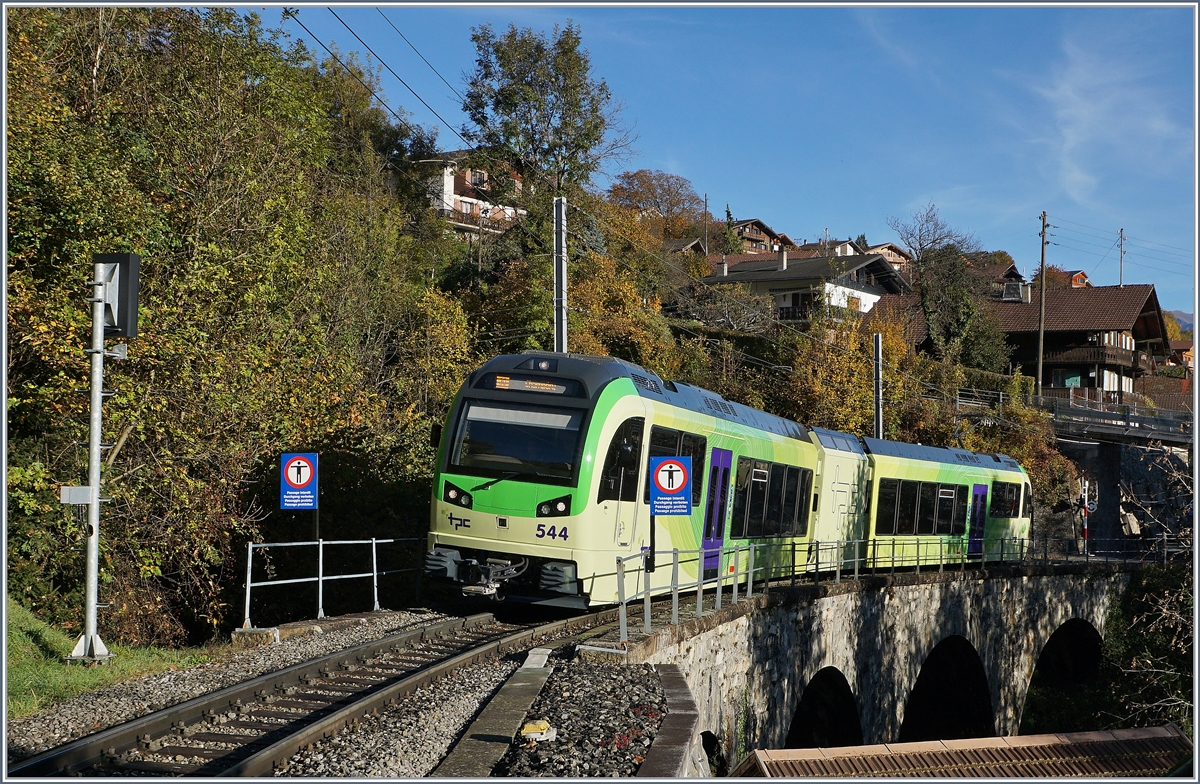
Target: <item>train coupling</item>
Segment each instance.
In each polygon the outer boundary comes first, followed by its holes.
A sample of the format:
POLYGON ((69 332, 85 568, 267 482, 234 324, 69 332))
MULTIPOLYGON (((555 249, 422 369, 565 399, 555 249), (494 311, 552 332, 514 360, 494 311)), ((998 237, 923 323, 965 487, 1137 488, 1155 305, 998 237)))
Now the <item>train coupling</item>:
POLYGON ((465 585, 461 588, 463 596, 484 597, 498 599, 498 595, 499 583, 493 582, 489 583, 476 585, 465 585))

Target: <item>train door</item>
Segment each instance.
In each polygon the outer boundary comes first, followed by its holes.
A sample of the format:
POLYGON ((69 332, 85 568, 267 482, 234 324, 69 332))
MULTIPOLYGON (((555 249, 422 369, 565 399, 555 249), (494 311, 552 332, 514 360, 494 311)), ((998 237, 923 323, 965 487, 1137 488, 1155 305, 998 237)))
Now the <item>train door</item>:
POLYGON ((713 447, 710 465, 710 472, 701 547, 704 553, 703 574, 705 579, 716 577, 719 569, 720 553, 726 524, 730 475, 732 464, 732 451, 713 447))
POLYGON ((969 531, 968 554, 981 554, 983 550, 983 542, 988 486, 984 484, 973 484, 971 518, 969 531))
POLYGON ((597 500, 604 518, 611 521, 614 542, 618 547, 627 548, 637 535, 639 511, 638 494, 643 452, 643 442, 646 429, 644 415, 626 418, 617 429, 610 442, 602 470, 597 500))

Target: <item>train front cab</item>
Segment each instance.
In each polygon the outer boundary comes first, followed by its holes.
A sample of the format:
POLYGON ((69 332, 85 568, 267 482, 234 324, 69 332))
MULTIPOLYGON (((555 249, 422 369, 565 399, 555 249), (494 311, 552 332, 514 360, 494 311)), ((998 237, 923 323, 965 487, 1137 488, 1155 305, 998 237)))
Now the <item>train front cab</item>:
MULTIPOLYGON (((648 521, 635 504, 615 500, 597 504, 601 465, 620 426, 646 416, 646 409, 629 379, 615 376, 611 367, 581 359, 528 354, 499 356, 469 377, 449 414, 438 457, 425 569, 429 575, 459 584, 465 593, 568 607, 587 607, 593 593, 615 596, 614 550, 628 550, 647 537, 648 521)), ((641 473, 625 452, 618 450, 626 480, 640 491, 641 473)), ((640 450, 640 438, 631 442, 640 450)))

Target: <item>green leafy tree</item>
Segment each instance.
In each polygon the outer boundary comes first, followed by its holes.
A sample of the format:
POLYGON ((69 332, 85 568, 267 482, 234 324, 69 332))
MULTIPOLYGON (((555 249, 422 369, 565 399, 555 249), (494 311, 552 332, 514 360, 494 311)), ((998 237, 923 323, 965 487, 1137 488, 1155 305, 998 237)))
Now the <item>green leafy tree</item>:
POLYGON ((562 29, 556 25, 551 35, 512 25, 499 35, 489 23, 472 29, 472 40, 476 49, 476 68, 468 77, 463 109, 470 121, 463 128, 463 136, 483 148, 485 166, 496 174, 515 173, 526 189, 559 193, 587 185, 601 167, 626 155, 635 137, 621 125, 620 110, 604 80, 593 76, 589 53, 582 48, 580 27, 569 22, 562 29))

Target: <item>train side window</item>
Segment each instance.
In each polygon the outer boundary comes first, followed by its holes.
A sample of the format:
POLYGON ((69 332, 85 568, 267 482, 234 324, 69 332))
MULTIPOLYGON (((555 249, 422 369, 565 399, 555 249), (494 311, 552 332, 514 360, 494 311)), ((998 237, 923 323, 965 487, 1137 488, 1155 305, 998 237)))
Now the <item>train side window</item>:
POLYGON ((899 479, 881 478, 879 484, 877 507, 878 509, 875 530, 875 535, 894 535, 896 531, 896 519, 897 501, 899 489, 899 479))
POLYGON ((778 536, 783 532, 782 521, 784 512, 783 501, 787 466, 773 462, 770 466, 770 476, 767 497, 767 509, 763 532, 763 536, 778 536))
MULTIPOLYGON (((806 500, 813 488, 813 470, 804 467, 801 472, 799 496, 798 501, 798 524, 795 536, 806 536, 809 522, 809 507, 806 500)), ((813 493, 813 511, 815 512, 817 501, 817 495, 813 493)))
POLYGON ((918 516, 917 533, 921 535, 929 535, 934 533, 938 487, 937 483, 923 482, 920 485, 920 496, 918 516))
POLYGON ((1032 518, 1033 508, 1033 500, 1030 483, 1025 483, 1024 488, 1024 498, 1022 508, 1022 518, 1032 518))
POLYGON ((992 517, 999 518, 1014 518, 1019 516, 1021 486, 1013 483, 995 481, 992 486, 992 495, 989 512, 992 517))
POLYGON ((798 513, 797 504, 799 496, 799 490, 800 468, 792 466, 786 466, 785 491, 783 497, 782 519, 780 530, 781 535, 795 535, 798 521, 798 513))
POLYGON ((953 521, 956 499, 956 485, 942 484, 938 486, 938 504, 936 518, 936 534, 941 535, 951 535, 953 528, 953 521))
POLYGON ((969 487, 964 485, 958 485, 951 534, 958 536, 966 533, 967 510, 969 497, 969 487))
POLYGON ((749 539, 763 536, 764 521, 769 475, 769 463, 762 461, 754 461, 750 479, 750 486, 747 510, 746 535, 749 539))
POLYGON ((707 443, 705 437, 688 433, 683 433, 679 455, 691 457, 692 473, 692 507, 698 507, 702 498, 702 491, 707 443))
POLYGON ((636 500, 636 487, 639 479, 640 453, 644 424, 644 417, 635 417, 626 420, 620 425, 612 438, 601 474, 598 498, 598 502, 609 500, 632 501, 636 500))
POLYGON ((730 532, 730 538, 745 538, 745 524, 746 512, 753 462, 748 458, 742 457, 738 459, 734 500, 730 532))
POLYGON ((921 482, 904 480, 900 485, 900 498, 898 509, 896 535, 913 535, 916 529, 917 507, 921 482))

